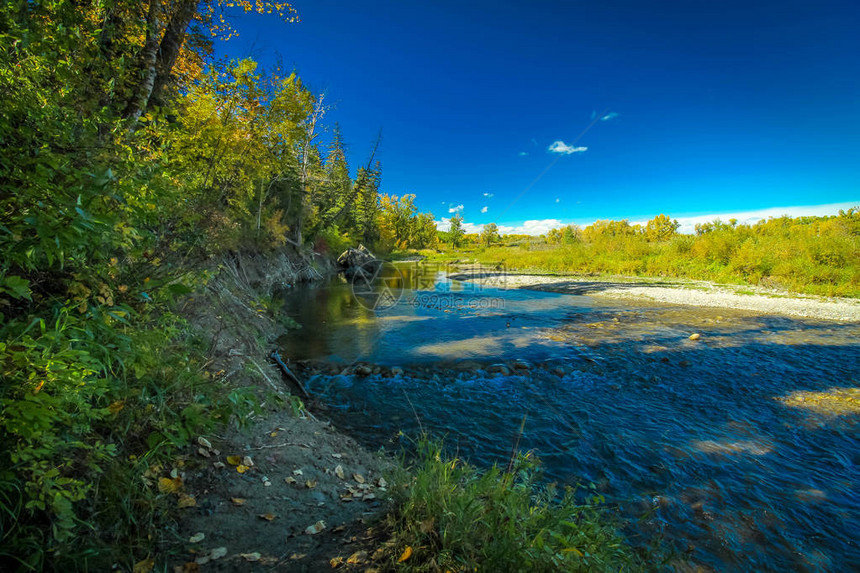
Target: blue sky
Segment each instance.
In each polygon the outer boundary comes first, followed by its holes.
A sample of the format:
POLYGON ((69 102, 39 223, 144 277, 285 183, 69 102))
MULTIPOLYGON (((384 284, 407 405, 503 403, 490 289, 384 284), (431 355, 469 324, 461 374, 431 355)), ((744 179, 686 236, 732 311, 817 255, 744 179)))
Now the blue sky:
POLYGON ((511 230, 527 227, 538 232, 556 223, 588 223, 599 218, 643 220, 662 212, 680 218, 745 213, 752 219, 767 209, 804 206, 860 204, 860 3, 852 0, 792 1, 648 2, 642 1, 423 2, 376 0, 368 2, 295 1, 301 23, 285 24, 272 17, 242 14, 233 22, 241 35, 216 47, 219 55, 253 57, 266 66, 279 58, 334 105, 325 122, 341 124, 353 168, 365 161, 378 131, 382 127, 383 192, 394 194, 415 193, 421 211, 432 211, 439 221, 458 211, 472 224, 495 222, 511 230))

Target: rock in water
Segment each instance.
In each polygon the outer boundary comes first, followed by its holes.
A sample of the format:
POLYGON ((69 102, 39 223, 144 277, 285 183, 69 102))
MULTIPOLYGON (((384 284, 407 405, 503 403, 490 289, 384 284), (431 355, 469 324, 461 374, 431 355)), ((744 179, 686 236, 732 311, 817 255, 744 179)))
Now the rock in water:
POLYGON ((367 376, 373 373, 373 370, 369 366, 365 365, 358 365, 354 370, 354 374, 361 376, 367 376))
POLYGON ((510 370, 506 365, 502 364, 493 364, 487 368, 487 373, 497 373, 506 376, 510 375, 510 370))
POLYGON ((526 371, 530 370, 531 366, 529 363, 524 360, 517 359, 513 364, 513 369, 519 371, 526 371))
POLYGON ((360 245, 356 248, 351 248, 345 251, 338 257, 337 262, 347 277, 351 277, 357 273, 361 272, 368 273, 373 273, 381 262, 365 247, 360 245))

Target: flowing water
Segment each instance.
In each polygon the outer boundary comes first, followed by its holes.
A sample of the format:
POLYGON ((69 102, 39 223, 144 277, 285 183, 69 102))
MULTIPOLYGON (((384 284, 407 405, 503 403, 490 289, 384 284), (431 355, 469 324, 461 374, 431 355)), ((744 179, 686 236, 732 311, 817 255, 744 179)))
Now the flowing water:
POLYGON ((849 571, 860 566, 860 445, 857 432, 860 413, 860 324, 797 319, 726 310, 601 300, 590 297, 521 290, 504 290, 447 280, 440 269, 412 266, 402 268, 405 290, 387 292, 385 303, 359 294, 342 280, 327 286, 295 289, 285 297, 286 311, 304 326, 281 340, 286 355, 296 359, 323 359, 343 366, 360 361, 406 369, 393 377, 387 368, 368 376, 317 374, 307 381, 308 389, 329 406, 331 419, 371 446, 391 446, 400 431, 413 436, 420 428, 448 435, 447 443, 476 465, 506 461, 525 416, 519 448, 536 450, 550 479, 572 484, 592 484, 630 520, 626 531, 635 543, 660 531, 681 556, 675 562, 720 571, 849 571), (527 360, 531 368, 506 375, 487 373, 489 364, 527 360))

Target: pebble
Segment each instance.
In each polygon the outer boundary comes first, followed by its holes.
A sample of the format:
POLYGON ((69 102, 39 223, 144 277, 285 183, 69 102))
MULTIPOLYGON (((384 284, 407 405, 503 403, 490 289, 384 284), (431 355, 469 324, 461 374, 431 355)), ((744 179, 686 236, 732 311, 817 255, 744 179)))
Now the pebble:
POLYGON ((523 360, 518 360, 513 363, 513 368, 516 370, 522 370, 526 371, 530 370, 531 366, 529 363, 523 360))
POLYGON ((487 373, 496 373, 501 374, 506 376, 510 374, 510 369, 506 365, 502 364, 493 364, 487 368, 487 373))

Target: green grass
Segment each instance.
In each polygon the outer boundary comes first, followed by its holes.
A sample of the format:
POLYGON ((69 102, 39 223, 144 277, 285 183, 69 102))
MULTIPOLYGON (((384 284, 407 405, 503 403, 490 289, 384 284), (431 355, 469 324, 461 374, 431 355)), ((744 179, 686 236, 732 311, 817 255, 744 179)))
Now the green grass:
POLYGON ((860 298, 860 217, 856 215, 831 218, 819 218, 814 221, 776 220, 751 227, 730 228, 697 236, 679 235, 665 241, 650 241, 642 235, 587 238, 568 244, 550 244, 537 240, 530 244, 468 249, 435 255, 431 260, 463 259, 503 266, 509 271, 566 274, 614 275, 705 280, 728 284, 762 286, 796 293, 860 298))
MULTIPOLYGON (((436 571, 527 571, 531 572, 580 571, 641 571, 649 568, 648 562, 633 549, 619 533, 617 519, 598 493, 583 494, 571 488, 560 490, 553 484, 542 485, 539 463, 531 454, 518 455, 506 470, 496 466, 481 471, 456 458, 446 456, 441 443, 422 438, 417 445, 417 455, 393 480, 394 511, 388 516, 385 526, 390 538, 383 546, 382 569, 413 572, 436 571)), ((656 561, 657 552, 652 552, 650 562, 656 561)))

